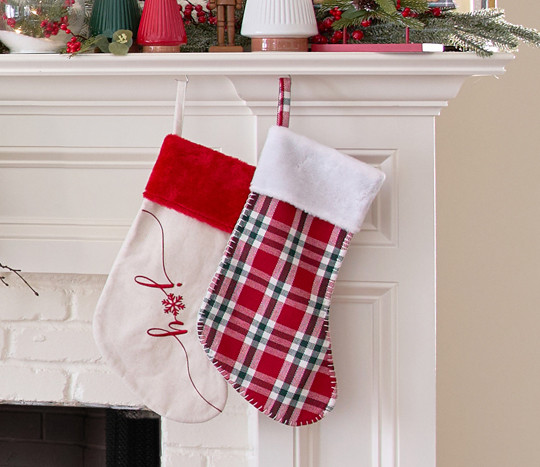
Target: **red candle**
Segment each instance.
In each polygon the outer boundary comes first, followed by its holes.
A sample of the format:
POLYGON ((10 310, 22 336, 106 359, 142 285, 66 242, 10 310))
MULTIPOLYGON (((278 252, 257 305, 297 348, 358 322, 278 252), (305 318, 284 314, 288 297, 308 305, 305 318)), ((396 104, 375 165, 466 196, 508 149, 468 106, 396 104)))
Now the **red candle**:
POLYGON ((137 43, 143 46, 143 52, 179 52, 180 45, 186 43, 187 39, 180 11, 176 0, 146 0, 144 6, 137 37, 137 43))

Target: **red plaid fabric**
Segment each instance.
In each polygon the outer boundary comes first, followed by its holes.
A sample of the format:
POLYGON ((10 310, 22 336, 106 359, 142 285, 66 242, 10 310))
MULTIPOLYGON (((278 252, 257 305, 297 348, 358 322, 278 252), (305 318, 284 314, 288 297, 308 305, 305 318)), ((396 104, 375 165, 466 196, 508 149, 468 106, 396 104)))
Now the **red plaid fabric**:
POLYGON ((277 112, 277 125, 287 127, 289 126, 290 114, 291 92, 291 77, 283 77, 279 79, 278 111, 277 112))
POLYGON ((199 322, 199 336, 210 358, 226 378, 250 403, 269 416, 283 423, 293 426, 314 423, 333 408, 337 394, 328 329, 328 313, 333 286, 350 239, 350 233, 282 201, 266 196, 252 193, 229 241, 228 248, 202 306, 199 322))

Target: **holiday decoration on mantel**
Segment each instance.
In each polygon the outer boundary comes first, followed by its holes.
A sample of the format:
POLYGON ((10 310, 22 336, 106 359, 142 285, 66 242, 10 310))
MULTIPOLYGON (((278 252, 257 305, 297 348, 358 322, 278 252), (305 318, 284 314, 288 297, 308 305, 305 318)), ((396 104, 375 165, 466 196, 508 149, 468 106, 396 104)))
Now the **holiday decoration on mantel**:
POLYGON ((176 0, 146 0, 144 6, 137 39, 137 43, 143 47, 143 52, 179 52, 181 45, 187 42, 186 35, 181 14, 176 0))
POLYGON ((240 10, 243 5, 243 0, 210 0, 207 5, 208 10, 213 10, 217 9, 217 25, 218 45, 209 48, 209 52, 243 52, 243 47, 235 45, 235 10, 240 10), (225 32, 227 32, 227 43, 225 40, 225 32))
POLYGON ((92 51, 98 48, 104 53, 111 53, 115 55, 127 55, 133 43, 133 33, 129 30, 118 30, 113 33, 111 41, 110 41, 103 35, 94 36, 78 44, 74 48, 72 43, 68 43, 66 49, 62 51, 72 55, 80 53, 84 53, 88 51, 92 51))
POLYGON ((261 51, 308 51, 308 38, 317 33, 316 20, 312 0, 247 0, 242 25, 241 35, 251 37, 251 48, 252 52, 261 51))
POLYGON ((84 20, 84 6, 81 0, 1 0, 0 5, 0 40, 9 48, 12 53, 56 53, 69 42, 78 42, 77 36, 83 26, 84 20))
MULTIPOLYGON (((537 30, 509 23, 505 20, 503 10, 485 9, 466 13, 458 12, 451 8, 431 6, 435 3, 424 0, 324 0, 317 13, 319 34, 311 38, 313 51, 339 51, 342 44, 348 45, 341 50, 354 49, 351 45, 359 44, 364 45, 363 50, 370 50, 369 44, 441 44, 457 51, 472 51, 481 56, 489 56, 495 51, 514 51, 518 46, 520 40, 535 46, 540 46, 540 35, 537 30)), ((370 49, 376 51, 377 47, 370 49)))
MULTIPOLYGON (((217 10, 208 10, 208 2, 194 4, 185 0, 181 0, 180 8, 183 15, 184 26, 189 42, 181 47, 181 52, 207 52, 212 47, 218 45, 217 38, 217 16, 213 13, 217 13, 217 10)), ((234 44, 238 47, 242 47, 243 50, 248 48, 250 44, 250 40, 239 33, 243 16, 245 2, 242 2, 241 9, 234 9, 234 44)))
POLYGON ((140 10, 136 0, 94 0, 90 21, 90 32, 91 36, 95 36, 102 35, 111 40, 115 32, 119 30, 128 30, 132 31, 134 39, 137 35, 140 18, 140 10))

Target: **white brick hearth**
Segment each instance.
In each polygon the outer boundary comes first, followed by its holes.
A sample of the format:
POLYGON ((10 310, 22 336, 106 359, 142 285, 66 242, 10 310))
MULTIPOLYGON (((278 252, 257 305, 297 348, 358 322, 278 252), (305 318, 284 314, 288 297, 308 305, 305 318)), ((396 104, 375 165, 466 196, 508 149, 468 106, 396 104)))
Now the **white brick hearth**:
MULTIPOLYGON (((10 287, 1 289, 0 313, 2 324, 0 335, 0 399, 6 403, 24 403, 75 406, 108 406, 142 408, 141 403, 116 374, 112 372, 101 358, 92 338, 92 318, 96 303, 105 281, 105 275, 28 274, 24 276, 39 293, 38 298, 12 274, 5 274, 10 287)), ((224 414, 205 424, 189 425, 162 420, 163 466, 202 467, 235 467, 248 466, 254 455, 254 442, 249 433, 251 424, 256 422, 256 415, 240 396, 231 390, 224 414)))

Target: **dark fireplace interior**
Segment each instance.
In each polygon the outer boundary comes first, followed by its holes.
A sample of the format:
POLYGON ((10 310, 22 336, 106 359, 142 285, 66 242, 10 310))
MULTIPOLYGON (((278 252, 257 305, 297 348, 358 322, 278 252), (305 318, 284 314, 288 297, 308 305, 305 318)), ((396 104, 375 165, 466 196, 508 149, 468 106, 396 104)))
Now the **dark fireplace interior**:
POLYGON ((158 467, 160 463, 160 417, 152 412, 144 410, 121 410, 105 408, 70 407, 26 405, 0 405, 0 467, 158 467))

